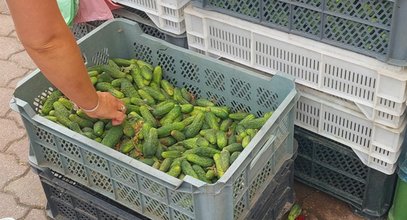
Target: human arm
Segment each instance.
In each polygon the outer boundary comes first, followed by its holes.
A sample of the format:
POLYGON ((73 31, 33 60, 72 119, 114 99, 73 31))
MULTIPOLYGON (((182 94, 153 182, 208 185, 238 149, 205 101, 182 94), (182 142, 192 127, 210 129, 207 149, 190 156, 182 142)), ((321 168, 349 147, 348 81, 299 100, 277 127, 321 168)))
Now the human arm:
POLYGON ((90 110, 98 106, 95 111, 87 113, 90 117, 112 119, 113 124, 119 124, 124 120, 125 115, 121 110, 123 103, 108 93, 97 93, 88 76, 86 68, 83 63, 82 56, 73 36, 64 21, 61 15, 56 0, 25 1, 27 0, 6 0, 13 19, 18 36, 30 57, 41 70, 47 79, 56 87, 60 90, 71 100, 81 108, 90 110))

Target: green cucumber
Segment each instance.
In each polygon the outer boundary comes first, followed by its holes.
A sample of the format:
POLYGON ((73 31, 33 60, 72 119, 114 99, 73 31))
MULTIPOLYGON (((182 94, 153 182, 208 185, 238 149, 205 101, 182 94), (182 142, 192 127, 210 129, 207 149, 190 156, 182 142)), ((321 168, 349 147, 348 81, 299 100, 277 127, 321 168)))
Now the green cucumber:
POLYGON ((145 136, 145 141, 143 145, 143 155, 146 157, 150 157, 155 155, 159 144, 157 129, 153 127, 152 129, 151 127, 146 138, 145 136))
POLYGON ((213 165, 214 163, 213 159, 206 157, 202 157, 196 154, 186 154, 186 160, 188 160, 188 161, 201 166, 204 167, 209 167, 213 165))
POLYGON ((106 132, 106 136, 103 138, 101 143, 111 148, 115 147, 115 145, 119 142, 121 137, 122 137, 123 133, 123 126, 119 125, 121 126, 114 126, 108 130, 106 132))

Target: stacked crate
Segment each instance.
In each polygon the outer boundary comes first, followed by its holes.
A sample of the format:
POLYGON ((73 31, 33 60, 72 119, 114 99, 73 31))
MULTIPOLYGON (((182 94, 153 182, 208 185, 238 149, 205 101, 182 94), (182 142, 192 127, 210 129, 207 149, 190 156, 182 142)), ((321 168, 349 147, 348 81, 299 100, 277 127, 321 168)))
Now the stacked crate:
MULTIPOLYGON (((142 28, 143 32, 154 37, 161 39, 178 46, 185 48, 187 48, 187 39, 185 33, 181 34, 174 34, 161 29, 155 24, 145 12, 130 7, 124 6, 122 8, 112 11, 114 18, 122 18, 130 20, 138 23, 138 25, 142 28)), ((74 24, 70 29, 73 34, 77 40, 83 37, 102 24, 107 21, 93 21, 91 22, 74 24)))
MULTIPOLYGON (((281 72, 294 76, 301 96, 296 106, 295 124, 300 127, 317 135, 315 142, 334 142, 333 147, 342 146, 352 150, 366 169, 375 169, 385 179, 392 178, 397 166, 397 161, 402 151, 406 128, 407 72, 404 68, 407 64, 405 33, 407 29, 403 22, 407 17, 407 2, 394 0, 374 1, 299 0, 295 1, 279 0, 232 1, 228 0, 193 0, 192 5, 184 10, 189 49, 209 56, 244 65, 272 75, 281 72)), ((337 174, 352 176, 351 171, 359 169, 355 163, 349 163, 349 168, 342 170, 332 168, 327 160, 322 160, 317 167, 313 165, 312 173, 296 169, 297 179, 333 195, 353 205, 363 213, 369 216, 380 216, 386 213, 388 206, 376 206, 365 209, 365 205, 370 203, 369 197, 360 196, 355 205, 355 199, 341 191, 349 181, 336 182, 333 177, 328 188, 320 182, 328 176, 314 175, 329 170, 331 175, 337 174)), ((309 145, 299 143, 299 158, 305 158, 302 148, 309 148, 309 145)), ((394 188, 394 184, 382 184, 390 193, 394 188)), ((386 205, 392 198, 387 195, 381 202, 386 205)), ((369 181, 374 181, 371 172, 365 172, 369 181)), ((315 158, 308 156, 310 167, 315 158)), ((322 153, 321 157, 328 156, 322 153)), ((363 192, 371 189, 365 188, 363 192)))
POLYGON ((185 30, 184 8, 189 4, 190 0, 114 0, 113 2, 135 9, 145 12, 148 16, 160 29, 173 34, 180 35, 184 33, 186 29, 185 30))

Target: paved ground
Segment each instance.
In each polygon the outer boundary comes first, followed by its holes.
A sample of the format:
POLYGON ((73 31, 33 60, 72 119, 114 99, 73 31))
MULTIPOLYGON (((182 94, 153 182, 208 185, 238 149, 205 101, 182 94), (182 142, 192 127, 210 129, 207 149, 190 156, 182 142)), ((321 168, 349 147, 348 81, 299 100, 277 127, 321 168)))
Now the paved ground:
POLYGON ((16 219, 24 219, 37 220, 46 219, 44 208, 46 201, 39 179, 30 169, 27 163, 28 155, 28 141, 26 133, 18 114, 10 110, 8 104, 17 82, 20 80, 35 67, 18 40, 16 36, 11 18, 8 14, 4 0, 0 0, 0 102, 3 103, 0 107, 0 201, 0 218, 7 217, 12 217, 16 219))
MULTIPOLYGON (((0 106, 0 205, 0 219, 4 217, 12 217, 16 219, 22 219, 37 220, 46 219, 44 208, 46 203, 46 200, 38 177, 31 171, 27 162, 28 152, 28 141, 26 133, 18 114, 9 109, 8 104, 17 82, 20 80, 35 67, 18 40, 15 33, 13 24, 5 5, 4 0, 0 0, 0 102, 4 104, 0 106)), ((296 183, 295 187, 299 201, 303 205, 309 220, 333 220, 338 219, 357 220, 362 219, 352 214, 347 205, 325 194, 298 183, 296 183)))

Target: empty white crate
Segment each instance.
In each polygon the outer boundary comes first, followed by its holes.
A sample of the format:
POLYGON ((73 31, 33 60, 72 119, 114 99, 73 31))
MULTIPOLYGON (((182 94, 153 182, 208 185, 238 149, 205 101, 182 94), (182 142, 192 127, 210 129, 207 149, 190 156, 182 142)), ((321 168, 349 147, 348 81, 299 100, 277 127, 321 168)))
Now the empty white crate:
POLYGON ((346 99, 355 103, 359 109, 368 119, 393 128, 399 128, 402 124, 406 108, 407 88, 407 71, 400 67, 389 65, 372 58, 312 40, 298 36, 289 34, 229 16, 189 6, 184 10, 189 49, 208 55, 224 57, 238 63, 269 73, 283 72, 296 77, 296 82, 314 89, 346 99))
POLYGON ((157 26, 161 29, 169 32, 175 34, 181 34, 185 32, 184 8, 185 8, 191 0, 113 0, 113 2, 117 3, 140 10, 144 11, 157 26))
POLYGON ((403 120, 402 126, 397 129, 393 129, 374 122, 368 119, 351 103, 333 96, 299 85, 296 86, 301 95, 301 99, 297 102, 296 111, 295 124, 299 126, 333 140, 351 147, 366 165, 387 174, 393 174, 397 165, 397 161, 401 151, 406 129, 406 120, 403 120))

